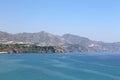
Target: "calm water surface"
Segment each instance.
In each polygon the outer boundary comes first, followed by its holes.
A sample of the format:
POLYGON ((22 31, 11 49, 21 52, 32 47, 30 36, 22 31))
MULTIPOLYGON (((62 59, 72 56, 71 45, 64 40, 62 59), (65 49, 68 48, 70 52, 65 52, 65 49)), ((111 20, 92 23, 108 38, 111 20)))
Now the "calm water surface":
POLYGON ((1 54, 0 57, 0 80, 120 80, 120 53, 66 53, 62 54, 1 54))

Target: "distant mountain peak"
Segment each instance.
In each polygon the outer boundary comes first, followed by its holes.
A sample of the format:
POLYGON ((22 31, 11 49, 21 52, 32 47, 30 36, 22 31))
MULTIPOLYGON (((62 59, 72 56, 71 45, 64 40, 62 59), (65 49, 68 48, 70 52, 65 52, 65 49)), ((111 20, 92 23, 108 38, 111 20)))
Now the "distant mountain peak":
POLYGON ((75 37, 87 39, 89 38, 78 36, 78 35, 67 33, 69 34, 64 34, 63 36, 71 37, 75 37))
POLYGON ((40 31, 40 33, 49 33, 45 31, 44 31, 40 31))
POLYGON ((83 43, 85 43, 90 41, 92 40, 87 39, 89 38, 81 37, 76 35, 70 34, 65 34, 64 33, 63 38, 70 42, 74 44, 83 43))

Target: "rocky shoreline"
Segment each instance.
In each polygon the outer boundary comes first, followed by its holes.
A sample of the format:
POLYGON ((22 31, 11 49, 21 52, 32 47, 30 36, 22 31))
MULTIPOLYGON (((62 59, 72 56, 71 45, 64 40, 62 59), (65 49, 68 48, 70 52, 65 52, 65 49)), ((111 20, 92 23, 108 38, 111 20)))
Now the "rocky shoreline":
POLYGON ((0 44, 0 54, 11 53, 61 53, 65 52, 64 49, 60 48, 62 47, 56 46, 39 46, 31 44, 0 44))

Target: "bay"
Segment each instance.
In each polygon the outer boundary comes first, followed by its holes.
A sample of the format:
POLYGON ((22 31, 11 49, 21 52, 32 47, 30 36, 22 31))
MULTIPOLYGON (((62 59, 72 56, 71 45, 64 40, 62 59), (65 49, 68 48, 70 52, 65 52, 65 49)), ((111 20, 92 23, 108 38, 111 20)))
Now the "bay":
POLYGON ((0 57, 0 80, 120 80, 120 53, 64 53, 44 54, 31 53, 27 54, 1 54, 0 57))

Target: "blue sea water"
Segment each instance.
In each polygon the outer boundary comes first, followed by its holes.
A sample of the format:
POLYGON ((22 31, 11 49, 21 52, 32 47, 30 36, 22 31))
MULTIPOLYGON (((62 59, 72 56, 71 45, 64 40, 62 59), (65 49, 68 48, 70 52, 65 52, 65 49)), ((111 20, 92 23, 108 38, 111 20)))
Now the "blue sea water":
POLYGON ((30 54, 1 54, 0 57, 0 80, 120 80, 120 53, 73 53, 55 54, 36 54, 32 53, 30 54))

